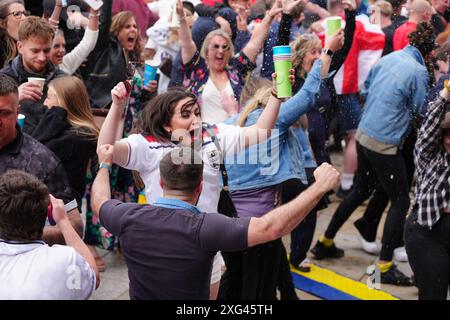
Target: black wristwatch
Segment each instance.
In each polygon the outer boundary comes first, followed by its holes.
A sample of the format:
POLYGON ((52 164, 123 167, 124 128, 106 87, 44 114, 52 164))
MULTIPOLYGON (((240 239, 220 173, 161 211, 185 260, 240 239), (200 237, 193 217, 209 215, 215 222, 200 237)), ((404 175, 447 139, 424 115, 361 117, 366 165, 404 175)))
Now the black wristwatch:
POLYGON ((329 49, 325 48, 321 51, 324 51, 322 52, 328 55, 331 56, 333 55, 333 51, 332 51, 329 49))

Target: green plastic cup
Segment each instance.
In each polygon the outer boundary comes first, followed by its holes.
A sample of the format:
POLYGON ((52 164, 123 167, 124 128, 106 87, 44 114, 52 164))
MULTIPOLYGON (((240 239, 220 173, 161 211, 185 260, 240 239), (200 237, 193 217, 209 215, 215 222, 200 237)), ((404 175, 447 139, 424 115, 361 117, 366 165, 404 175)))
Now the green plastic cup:
POLYGON ((276 82, 277 96, 280 98, 287 98, 292 96, 292 87, 291 83, 289 79, 290 73, 290 69, 292 69, 292 51, 290 46, 274 46, 273 49, 273 55, 274 65, 275 71, 277 75, 276 82))
POLYGON ((337 33, 341 28, 342 22, 342 18, 339 16, 331 16, 333 17, 328 17, 326 21, 327 29, 327 36, 331 36, 337 33))

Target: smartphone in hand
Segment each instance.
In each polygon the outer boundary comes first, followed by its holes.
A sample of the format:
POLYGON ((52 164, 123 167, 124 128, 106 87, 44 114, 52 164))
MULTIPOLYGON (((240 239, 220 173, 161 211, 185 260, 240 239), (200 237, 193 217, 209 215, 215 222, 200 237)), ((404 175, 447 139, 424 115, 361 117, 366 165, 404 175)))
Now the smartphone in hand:
POLYGON ((82 0, 86 3, 93 9, 95 10, 99 10, 102 6, 103 5, 103 1, 101 0, 82 0))

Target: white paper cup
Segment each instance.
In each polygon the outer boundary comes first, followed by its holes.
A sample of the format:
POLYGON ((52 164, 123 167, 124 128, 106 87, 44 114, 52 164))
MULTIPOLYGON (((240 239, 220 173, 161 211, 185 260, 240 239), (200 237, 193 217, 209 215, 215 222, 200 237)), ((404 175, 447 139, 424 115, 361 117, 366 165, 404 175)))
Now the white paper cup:
POLYGON ((46 80, 45 78, 33 77, 29 77, 28 80, 28 82, 36 84, 40 86, 41 90, 41 92, 43 91, 45 82, 46 80))

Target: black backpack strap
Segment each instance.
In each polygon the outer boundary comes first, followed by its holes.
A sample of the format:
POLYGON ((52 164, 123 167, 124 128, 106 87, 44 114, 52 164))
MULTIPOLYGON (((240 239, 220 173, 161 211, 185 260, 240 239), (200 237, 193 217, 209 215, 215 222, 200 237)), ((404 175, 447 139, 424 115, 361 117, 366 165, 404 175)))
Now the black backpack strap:
POLYGON ((210 137, 212 142, 214 143, 216 147, 219 152, 220 164, 220 169, 222 177, 223 186, 223 190, 228 190, 228 178, 226 168, 224 164, 223 157, 223 153, 219 144, 217 140, 217 136, 215 134, 214 130, 210 124, 204 122, 203 121, 202 126, 207 132, 210 137))

